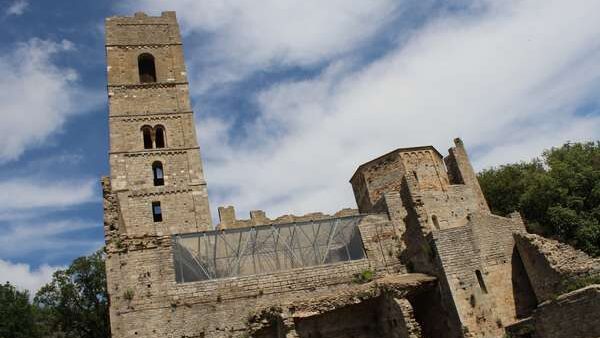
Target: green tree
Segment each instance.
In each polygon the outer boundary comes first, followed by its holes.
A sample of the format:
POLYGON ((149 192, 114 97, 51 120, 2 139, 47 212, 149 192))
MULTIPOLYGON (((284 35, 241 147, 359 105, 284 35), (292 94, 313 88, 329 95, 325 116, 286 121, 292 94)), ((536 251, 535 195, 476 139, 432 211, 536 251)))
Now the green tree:
POLYGON ((30 301, 28 291, 20 291, 8 282, 4 284, 0 284, 0 338, 33 338, 38 337, 38 333, 36 329, 36 313, 35 308, 30 301))
POLYGON ((568 143, 560 147, 551 149, 544 152, 541 159, 515 164, 510 164, 482 171, 478 176, 480 183, 492 210, 496 214, 505 215, 515 210, 521 211, 530 231, 555 238, 573 245, 594 256, 600 256, 600 142, 590 142, 588 143, 568 143))
POLYGON ((44 319, 43 325, 48 334, 52 332, 54 337, 77 338, 105 338, 110 337, 110 333, 108 313, 108 301, 105 270, 104 255, 101 250, 91 255, 75 259, 71 265, 65 270, 56 271, 50 283, 44 286, 37 292, 34 301, 39 307, 44 319))

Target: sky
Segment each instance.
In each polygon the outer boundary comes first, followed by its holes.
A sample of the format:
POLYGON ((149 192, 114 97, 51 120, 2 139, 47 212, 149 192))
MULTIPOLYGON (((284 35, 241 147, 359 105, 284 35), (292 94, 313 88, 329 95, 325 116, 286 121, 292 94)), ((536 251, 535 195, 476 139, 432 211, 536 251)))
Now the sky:
POLYGON ((319 211, 329 213, 356 205, 348 181, 358 165, 398 147, 433 145, 444 154, 455 136, 463 138, 476 170, 534 158, 545 149, 571 141, 600 140, 600 3, 596 0, 505 0, 327 0, 262 0, 258 1, 208 0, 134 0, 106 1, 57 0, 0 0, 0 181, 0 282, 8 281, 33 292, 50 279, 52 272, 68 265, 74 258, 95 252, 103 245, 101 176, 108 174, 108 131, 103 27, 104 17, 142 11, 155 16, 166 10, 176 10, 182 30, 191 93, 213 217, 219 205, 235 205, 238 217, 246 218, 249 210, 264 209, 270 217, 319 211))

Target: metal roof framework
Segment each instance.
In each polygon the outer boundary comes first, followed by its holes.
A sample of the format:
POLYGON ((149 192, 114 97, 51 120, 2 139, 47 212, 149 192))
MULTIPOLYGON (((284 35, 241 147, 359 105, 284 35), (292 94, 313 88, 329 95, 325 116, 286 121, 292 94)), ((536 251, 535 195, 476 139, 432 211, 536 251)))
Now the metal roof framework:
POLYGON ((361 259, 365 257, 363 245, 358 227, 363 215, 274 225, 267 225, 236 229, 229 229, 173 236, 174 246, 173 250, 176 276, 176 281, 180 283, 259 274, 361 259))

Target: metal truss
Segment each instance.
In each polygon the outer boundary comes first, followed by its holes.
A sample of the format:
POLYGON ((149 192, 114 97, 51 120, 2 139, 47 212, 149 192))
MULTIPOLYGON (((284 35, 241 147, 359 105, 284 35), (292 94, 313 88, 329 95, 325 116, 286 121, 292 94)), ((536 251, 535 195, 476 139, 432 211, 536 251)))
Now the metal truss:
POLYGON ((330 219, 284 224, 259 226, 247 228, 220 230, 174 236, 174 259, 176 274, 176 279, 179 283, 258 274, 359 259, 364 258, 364 249, 357 226, 363 216, 360 215, 330 219))

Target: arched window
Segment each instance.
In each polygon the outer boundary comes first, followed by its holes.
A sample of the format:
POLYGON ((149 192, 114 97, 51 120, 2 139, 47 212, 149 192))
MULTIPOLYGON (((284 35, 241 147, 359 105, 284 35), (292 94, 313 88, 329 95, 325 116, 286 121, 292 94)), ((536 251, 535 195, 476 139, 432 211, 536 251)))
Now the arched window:
POLYGON ((488 292, 486 285, 481 272, 480 270, 476 270, 475 273, 480 287, 483 292, 487 294, 488 292))
POLYGON ((152 207, 153 221, 156 222, 162 222, 162 213, 161 206, 160 202, 156 201, 158 202, 152 202, 152 207))
POLYGON ((432 217, 431 218, 434 225, 437 230, 441 229, 440 228, 438 219, 436 215, 432 215, 432 217))
POLYGON ((164 177, 163 166, 161 162, 157 161, 152 164, 154 186, 160 186, 164 185, 164 177))
POLYGON ((143 139, 144 149, 151 149, 153 148, 152 135, 152 128, 149 126, 144 126, 140 129, 142 130, 143 139))
POLYGON ((154 57, 148 53, 143 53, 138 56, 138 65, 140 81, 142 83, 149 83, 156 82, 156 74, 154 57))
POLYGON ((165 129, 164 127, 159 125, 160 126, 155 126, 155 144, 156 148, 164 148, 165 146, 165 129))

